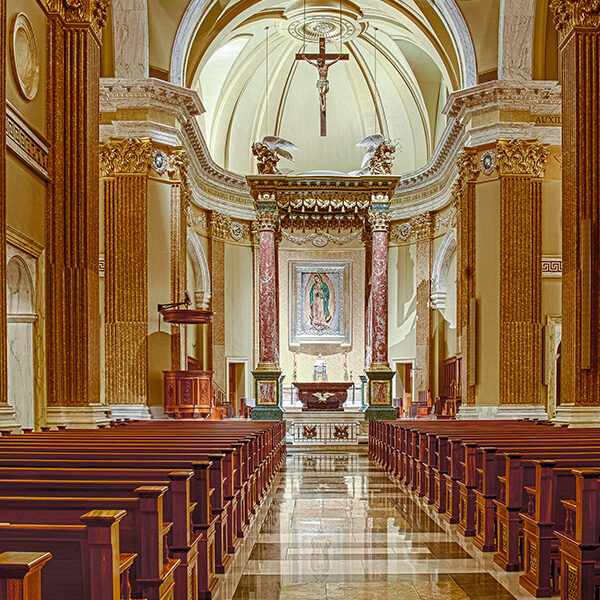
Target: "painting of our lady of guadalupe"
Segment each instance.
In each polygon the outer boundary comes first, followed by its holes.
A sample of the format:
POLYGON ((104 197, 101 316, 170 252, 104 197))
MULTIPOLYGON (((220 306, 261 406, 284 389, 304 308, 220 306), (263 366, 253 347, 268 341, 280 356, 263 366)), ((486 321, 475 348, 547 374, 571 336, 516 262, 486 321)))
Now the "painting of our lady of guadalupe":
POLYGON ((335 301, 334 296, 335 292, 330 280, 325 274, 313 274, 309 279, 307 285, 305 299, 305 304, 307 311, 307 320, 310 324, 312 328, 318 331, 323 331, 329 328, 333 318, 335 301))
POLYGON ((299 346, 303 344, 324 344, 347 345, 351 344, 351 280, 351 262, 346 260, 336 261, 290 261, 289 268, 290 346, 299 346))

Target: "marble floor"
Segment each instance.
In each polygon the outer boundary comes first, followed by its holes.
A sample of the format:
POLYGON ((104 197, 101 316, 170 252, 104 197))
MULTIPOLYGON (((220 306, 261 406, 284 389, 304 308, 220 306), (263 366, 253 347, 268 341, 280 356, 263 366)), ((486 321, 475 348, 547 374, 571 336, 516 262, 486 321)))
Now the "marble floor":
POLYGON ((227 574, 222 579, 218 600, 331 600, 335 599, 370 600, 504 600, 533 598, 518 586, 518 573, 508 574, 497 568, 490 553, 483 554, 414 495, 396 483, 364 452, 350 451, 338 453, 289 452, 285 469, 280 473, 227 574))

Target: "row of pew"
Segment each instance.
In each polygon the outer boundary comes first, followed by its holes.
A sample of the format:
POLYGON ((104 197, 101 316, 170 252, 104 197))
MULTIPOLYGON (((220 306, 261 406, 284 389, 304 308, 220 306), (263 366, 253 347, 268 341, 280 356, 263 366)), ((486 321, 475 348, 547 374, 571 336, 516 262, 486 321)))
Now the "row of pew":
POLYGON ((506 571, 522 571, 520 585, 536 597, 546 597, 560 593, 561 600, 594 600, 598 597, 600 577, 600 428, 571 429, 533 420, 503 421, 369 421, 369 453, 386 469, 459 529, 463 536, 473 537, 474 546, 485 552, 493 552, 495 562, 506 571))
POLYGON ((148 600, 200 600, 213 598, 219 581, 215 575, 225 572, 285 456, 285 422, 213 421, 142 421, 120 422, 113 427, 94 430, 70 429, 0 437, 0 600, 129 600, 136 597, 148 600))

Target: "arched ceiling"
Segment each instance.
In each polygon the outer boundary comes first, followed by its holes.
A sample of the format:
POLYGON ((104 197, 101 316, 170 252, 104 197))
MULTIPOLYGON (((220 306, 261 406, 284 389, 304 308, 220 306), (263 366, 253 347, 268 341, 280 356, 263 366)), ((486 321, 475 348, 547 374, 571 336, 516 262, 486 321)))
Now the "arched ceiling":
POLYGON ((446 123, 441 112, 448 94, 472 83, 474 56, 464 56, 472 48, 443 19, 438 6, 453 4, 453 0, 383 0, 366 0, 359 5, 344 0, 307 0, 242 0, 207 5, 198 14, 193 36, 188 42, 182 78, 185 83, 198 91, 206 109, 201 125, 213 159, 225 169, 242 174, 255 172, 255 166, 250 150, 251 143, 267 135, 279 135, 299 146, 294 164, 282 160, 280 166, 293 168, 296 173, 319 170, 347 172, 360 168, 363 151, 354 144, 371 133, 380 132, 397 143, 395 174, 411 172, 427 162, 446 123), (319 136, 319 103, 316 67, 294 60, 297 52, 317 52, 319 35, 327 38, 327 52, 348 52, 350 60, 334 64, 329 71, 330 90, 327 96, 327 138, 319 136))

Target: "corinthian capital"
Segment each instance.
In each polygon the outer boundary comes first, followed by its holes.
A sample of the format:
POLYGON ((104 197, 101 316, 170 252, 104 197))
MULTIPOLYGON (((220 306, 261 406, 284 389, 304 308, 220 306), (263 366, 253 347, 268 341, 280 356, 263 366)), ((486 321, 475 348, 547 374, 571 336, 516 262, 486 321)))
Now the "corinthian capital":
POLYGON ((385 211, 376 210, 371 210, 368 214, 368 219, 371 226, 372 231, 388 231, 389 227, 390 216, 389 212, 385 211))
POLYGON ((257 223, 259 231, 267 230, 272 231, 277 231, 279 224, 279 214, 277 210, 256 210, 257 218, 257 223))
POLYGON ((149 138, 137 139, 130 138, 121 140, 112 139, 108 142, 102 145, 100 149, 100 166, 103 176, 108 176, 120 174, 146 174, 149 166, 152 150, 152 144, 149 138))
POLYGON ((464 148, 459 154, 457 159, 458 175, 462 183, 469 181, 475 181, 479 175, 480 172, 477 159, 477 150, 470 148, 464 148))
POLYGON ((547 147, 534 140, 498 140, 496 147, 496 151, 499 170, 501 175, 523 175, 541 178, 544 176, 546 166, 549 152, 547 147))
POLYGON ((554 23, 562 41, 575 27, 592 28, 596 28, 600 27, 600 0, 551 0, 549 6, 554 15, 554 23))

